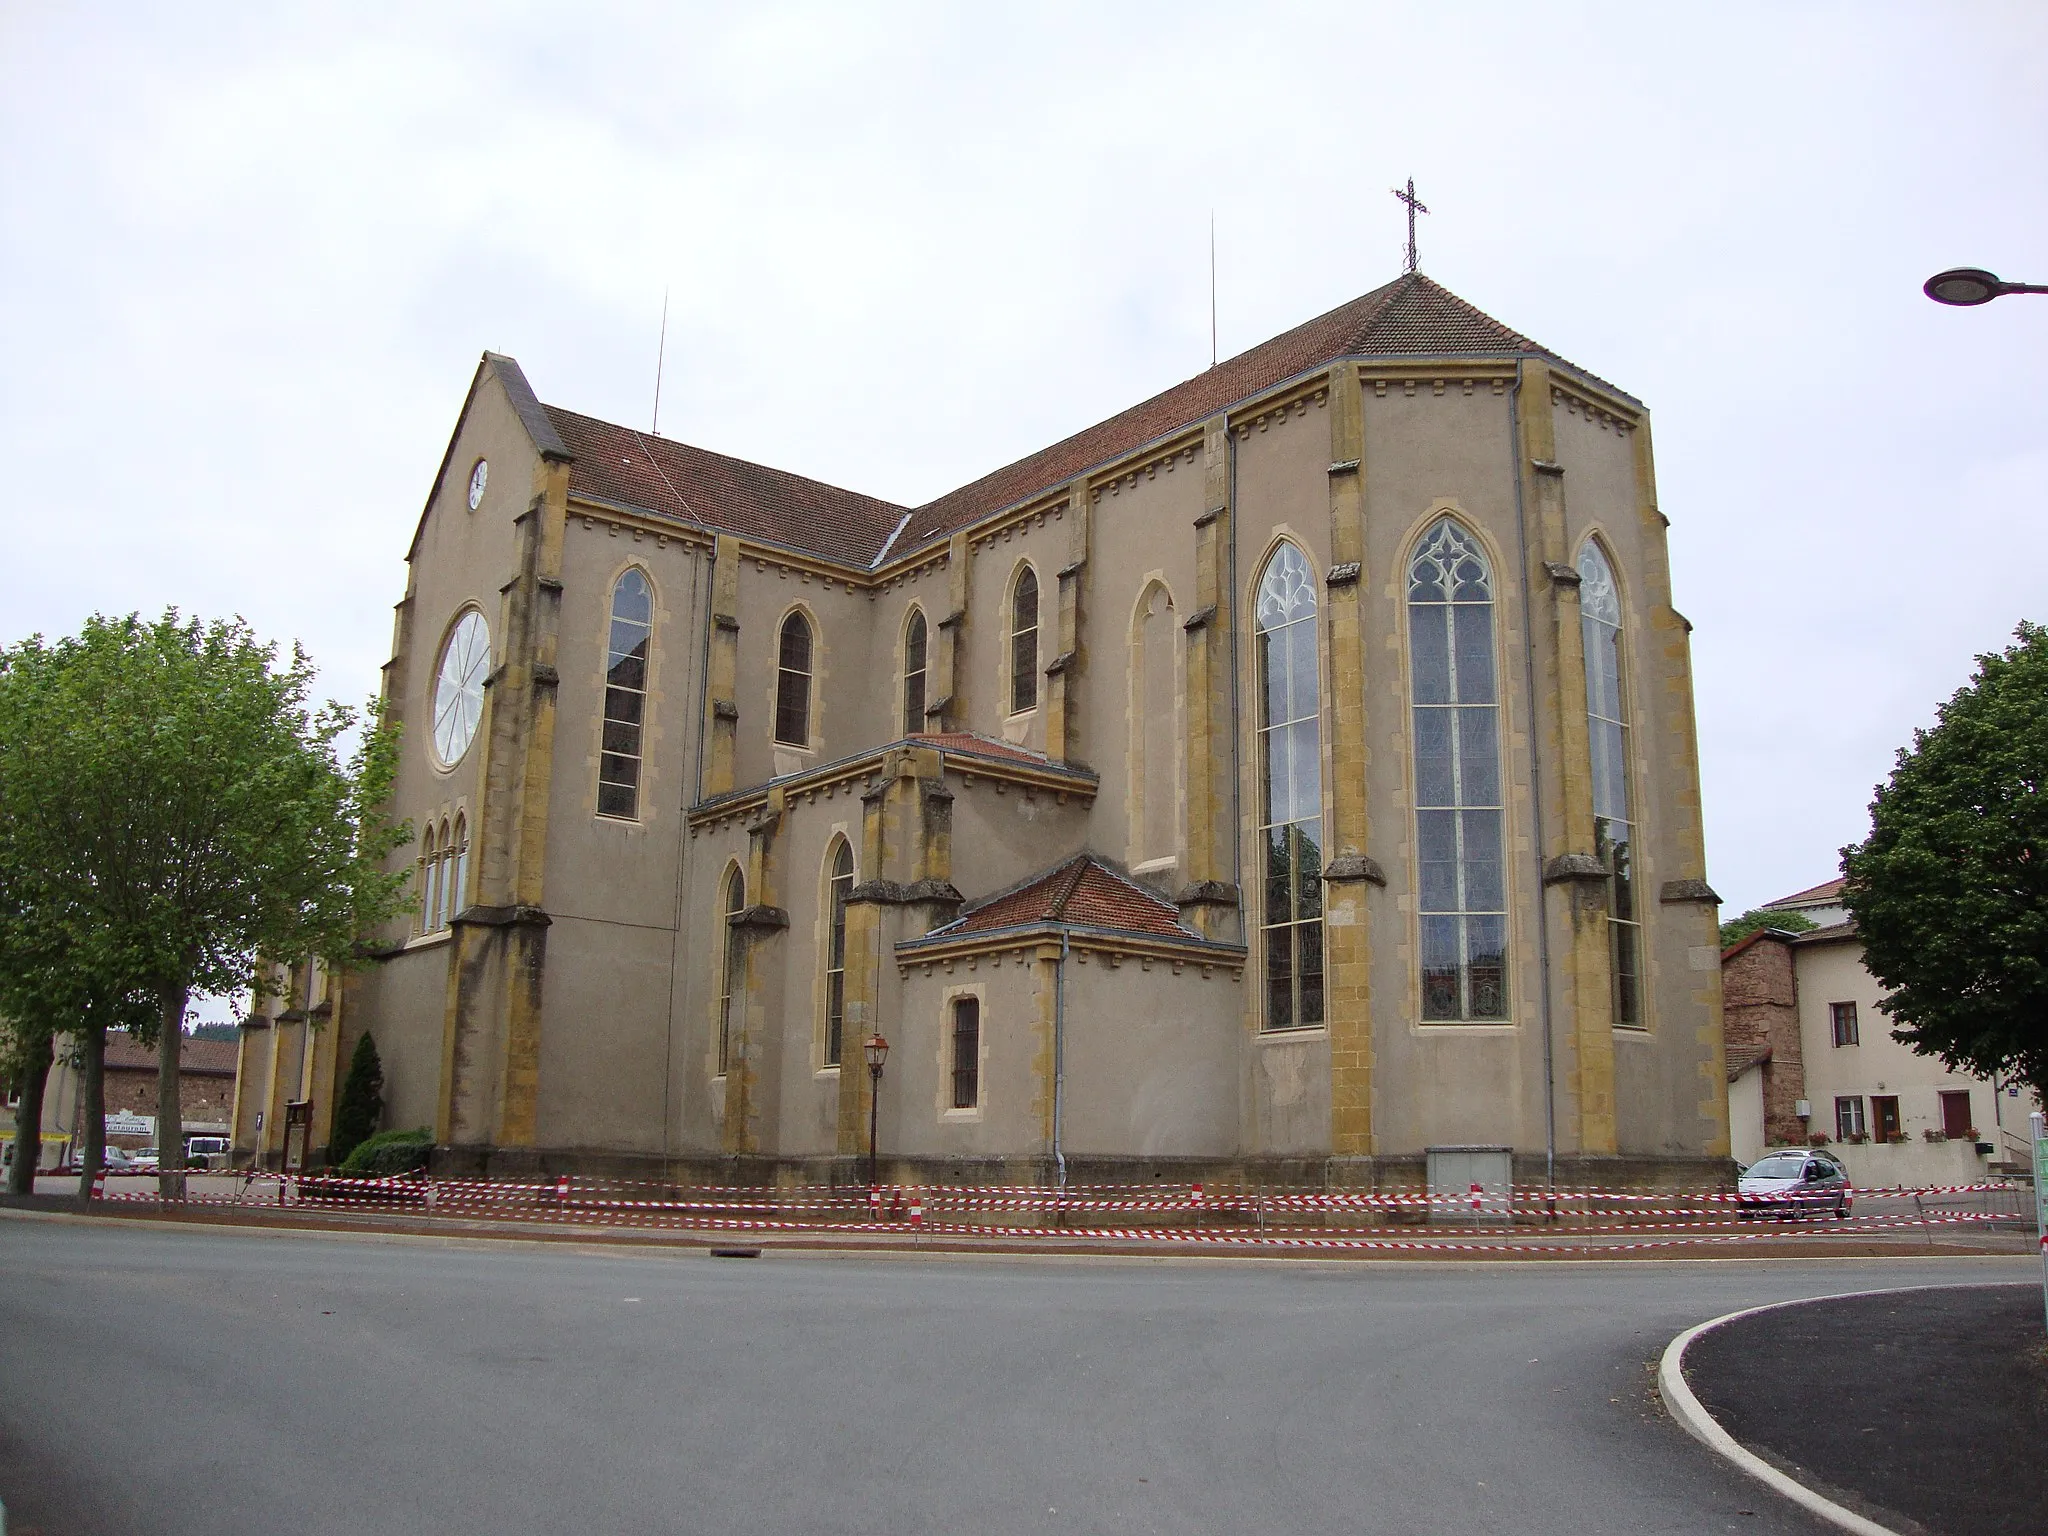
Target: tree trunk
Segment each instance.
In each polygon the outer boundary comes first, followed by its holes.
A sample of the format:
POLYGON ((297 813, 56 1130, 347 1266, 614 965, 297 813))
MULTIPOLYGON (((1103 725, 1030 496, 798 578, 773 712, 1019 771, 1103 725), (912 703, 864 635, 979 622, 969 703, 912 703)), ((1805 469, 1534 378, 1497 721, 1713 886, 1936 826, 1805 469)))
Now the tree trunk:
POLYGON ((77 1130, 83 1137, 79 1194, 81 1200, 89 1199, 103 1159, 105 1140, 104 1062, 106 1033, 104 1023, 88 1023, 82 1033, 81 1048, 84 1104, 77 1130))
POLYGON ((13 1195, 32 1195, 42 1150, 41 1127, 47 1082, 54 1058, 54 1037, 46 1033, 28 1048, 15 1116, 12 1165, 9 1170, 7 1189, 13 1195))
POLYGON ((183 1198, 185 1192, 184 1145, 180 1083, 180 1057, 183 1035, 183 1024, 189 998, 189 989, 182 985, 163 998, 159 1037, 159 1082, 157 1099, 159 1168, 159 1198, 167 1200, 183 1198))

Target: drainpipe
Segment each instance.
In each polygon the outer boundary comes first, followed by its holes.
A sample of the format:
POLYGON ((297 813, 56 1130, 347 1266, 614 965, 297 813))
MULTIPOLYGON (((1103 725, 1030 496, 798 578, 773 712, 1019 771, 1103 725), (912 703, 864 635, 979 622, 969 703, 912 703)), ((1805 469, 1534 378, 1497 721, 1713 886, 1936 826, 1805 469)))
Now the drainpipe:
POLYGON ((1064 978, 1069 949, 1069 930, 1062 924, 1060 954, 1056 962, 1055 1001, 1053 1111, 1052 1149, 1058 1190, 1063 1197, 1067 1182, 1067 1173, 1062 1143, 1064 1086, 1064 978))
POLYGON ((1551 953, 1547 917, 1547 892, 1543 880, 1545 839, 1539 741, 1534 715, 1537 700, 1534 655, 1534 615, 1524 488, 1524 466, 1519 424, 1519 404, 1523 383, 1523 361, 1517 358, 1515 382, 1510 397, 1511 451, 1514 463, 1514 490, 1525 635, 1524 642, 1525 693, 1532 716, 1528 733, 1535 856, 1540 983, 1539 1001, 1542 1035, 1545 1094, 1546 1190, 1555 1195, 1556 1133, 1551 953))

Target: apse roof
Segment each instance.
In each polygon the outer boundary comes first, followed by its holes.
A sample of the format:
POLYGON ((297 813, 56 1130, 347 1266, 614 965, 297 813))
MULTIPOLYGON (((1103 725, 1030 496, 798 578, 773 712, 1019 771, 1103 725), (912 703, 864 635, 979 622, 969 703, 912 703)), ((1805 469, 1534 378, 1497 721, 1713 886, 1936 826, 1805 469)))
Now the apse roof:
MULTIPOLYGON (((1542 357, 1590 379, 1590 374, 1497 321, 1421 273, 1409 273, 1219 364, 1143 402, 918 507, 908 507, 547 405, 541 423, 574 456, 570 487, 577 493, 786 547, 863 569, 873 568, 885 552, 897 558, 1220 412, 1234 404, 1340 357, 1542 357)), ((492 354, 502 370, 518 375, 516 362, 492 354)))
POLYGON ((1175 906, 1122 875, 1092 854, 1082 853, 1019 886, 976 905, 954 921, 933 930, 925 938, 935 940, 1040 924, 1053 924, 1114 930, 1179 940, 1198 940, 1200 936, 1180 923, 1175 906))

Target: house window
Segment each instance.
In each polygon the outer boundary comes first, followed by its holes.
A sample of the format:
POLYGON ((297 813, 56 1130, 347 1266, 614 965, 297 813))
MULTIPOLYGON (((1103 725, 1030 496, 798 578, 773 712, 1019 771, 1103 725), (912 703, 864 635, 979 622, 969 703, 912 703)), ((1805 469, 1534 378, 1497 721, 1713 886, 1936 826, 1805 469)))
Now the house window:
POLYGON ((836 842, 828 885, 828 925, 826 967, 826 1021, 824 1063, 828 1066, 839 1066, 842 1060, 844 1025, 846 936, 846 906, 854 885, 853 858, 849 844, 842 838, 836 842))
POLYGON ((1507 932, 1493 599, 1489 566, 1474 536, 1446 517, 1425 533, 1409 566, 1408 590, 1416 799, 1423 1020, 1433 1022, 1507 1019, 1507 932))
POLYGON ((979 1107, 979 1059, 980 1003, 976 997, 960 997, 953 1002, 951 1057, 953 1087, 952 1104, 953 1109, 973 1109, 979 1107))
POLYGON ((1943 1134, 1952 1139, 1975 1140, 1975 1123, 1972 1111, 1971 1096, 1967 1090, 1943 1091, 1939 1094, 1943 1134))
POLYGON ((1037 701, 1039 604, 1038 582, 1033 569, 1027 564, 1021 568, 1013 593, 1011 623, 1011 713, 1021 713, 1035 708, 1037 701))
POLYGON ((801 612, 792 612, 784 621, 780 634, 774 739, 780 744, 804 747, 809 746, 813 639, 809 622, 801 612))
POLYGON ((1633 822, 1629 784, 1629 731, 1622 656, 1621 607, 1611 567, 1598 543, 1588 539, 1578 558, 1596 853, 1610 870, 1607 882, 1614 1024, 1624 1027, 1642 1027, 1640 991, 1641 922, 1634 899, 1633 822))
POLYGON ((905 632, 903 696, 904 734, 910 735, 925 731, 926 692, 927 628, 921 609, 913 608, 905 632))
POLYGON ((597 807, 601 816, 635 819, 641 771, 652 610, 651 588, 643 572, 630 568, 621 575, 614 588, 609 631, 597 807))
POLYGON ((1861 1096, 1839 1096, 1835 1098, 1836 1132, 1837 1140, 1846 1140, 1852 1137, 1864 1136, 1867 1132, 1864 1101, 1861 1096))
POLYGON ((1262 929, 1266 990, 1262 1026, 1270 1030, 1320 1025, 1324 1020, 1322 903, 1319 666, 1315 580, 1304 556, 1291 544, 1281 544, 1270 559, 1258 586, 1254 617, 1259 687, 1260 838, 1264 870, 1262 929))
POLYGON ((1836 1002, 1830 1004, 1832 1043, 1835 1048, 1859 1045, 1857 1006, 1854 1002, 1836 1002))
POLYGON ((722 962, 720 972, 720 989, 716 1049, 717 1074, 722 1076, 727 1072, 730 1053, 731 1030, 735 993, 743 984, 744 953, 742 931, 733 921, 746 909, 745 882, 741 871, 735 867, 726 881, 724 907, 725 925, 722 962))

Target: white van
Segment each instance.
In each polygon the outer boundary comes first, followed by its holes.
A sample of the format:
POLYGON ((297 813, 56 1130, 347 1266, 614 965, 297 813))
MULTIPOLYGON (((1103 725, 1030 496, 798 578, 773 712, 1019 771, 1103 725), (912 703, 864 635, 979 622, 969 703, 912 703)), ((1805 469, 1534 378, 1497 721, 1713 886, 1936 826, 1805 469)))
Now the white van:
POLYGON ((231 1146, 228 1138, 216 1135, 195 1135, 186 1140, 186 1167, 196 1169, 224 1169, 229 1166, 231 1146))

